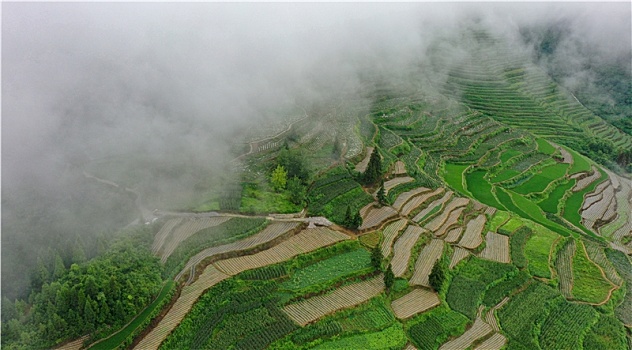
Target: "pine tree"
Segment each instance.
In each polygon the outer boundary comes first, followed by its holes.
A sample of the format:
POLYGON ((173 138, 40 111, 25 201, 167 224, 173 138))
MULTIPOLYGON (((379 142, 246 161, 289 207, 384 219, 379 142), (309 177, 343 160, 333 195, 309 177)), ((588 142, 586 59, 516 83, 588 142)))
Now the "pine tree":
POLYGON ((288 180, 287 185, 287 191, 289 192, 289 196, 290 200, 293 204, 300 205, 302 204, 305 198, 306 194, 306 187, 302 184, 300 179, 296 176, 295 176, 288 180))
POLYGON ((369 162, 365 171, 363 175, 363 182, 367 185, 371 185, 376 183, 382 176, 382 169, 381 158, 376 147, 371 154, 369 162))
POLYGON ((387 269, 384 274, 384 283, 387 291, 390 291, 391 287, 393 286, 395 277, 393 272, 391 264, 389 264, 387 269))
POLYGON ((382 258, 382 253, 380 248, 379 245, 375 247, 374 247, 371 252, 371 264, 377 269, 381 269, 381 265, 383 257, 382 258))
POLYGON ((62 277, 66 270, 64 264, 63 260, 59 254, 58 251, 55 255, 54 269, 53 272, 53 279, 56 280, 62 277))
POLYGON ((438 260, 433 267, 431 272, 429 276, 429 284, 435 291, 440 292, 442 288, 445 277, 444 267, 442 263, 442 260, 438 260))
POLYGON ((386 199, 384 186, 384 182, 382 179, 380 186, 380 187, 377 192, 377 198, 378 202, 382 205, 386 205, 386 199))
POLYGON ((346 211, 345 216, 343 220, 342 225, 348 228, 352 229, 356 229, 362 225, 363 220, 358 211, 354 214, 353 214, 350 206, 348 204, 346 211))

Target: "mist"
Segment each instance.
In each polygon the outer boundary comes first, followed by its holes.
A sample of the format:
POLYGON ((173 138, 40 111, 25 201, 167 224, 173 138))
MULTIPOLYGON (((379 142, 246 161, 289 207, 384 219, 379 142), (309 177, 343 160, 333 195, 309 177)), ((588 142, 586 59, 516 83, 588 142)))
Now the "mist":
POLYGON ((534 3, 424 3, 418 4, 196 3, 192 4, 144 3, 2 3, 2 294, 17 298, 29 283, 22 272, 34 268, 37 256, 80 240, 93 255, 98 249, 95 236, 121 228, 138 217, 132 198, 124 190, 114 191, 84 175, 88 173, 140 192, 147 208, 181 209, 201 200, 224 182, 236 178, 230 161, 238 155, 233 144, 244 141, 249 132, 292 114, 310 113, 310 108, 336 98, 366 100, 366 76, 398 85, 416 82, 421 73, 441 80, 440 72, 421 68, 438 44, 452 54, 444 59, 444 67, 463 59, 472 47, 458 38, 473 25, 480 25, 497 37, 504 38, 518 54, 536 57, 533 42, 526 42, 520 30, 556 26, 563 28, 563 37, 549 62, 568 62, 564 80, 571 84, 588 79, 583 52, 593 52, 592 58, 630 64, 630 3, 534 3))

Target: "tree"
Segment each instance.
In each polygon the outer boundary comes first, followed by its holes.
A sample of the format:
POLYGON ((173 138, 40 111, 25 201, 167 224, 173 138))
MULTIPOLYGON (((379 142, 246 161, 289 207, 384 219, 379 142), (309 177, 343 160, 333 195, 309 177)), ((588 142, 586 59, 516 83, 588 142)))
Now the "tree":
POLYGON ((365 171, 363 175, 363 182, 367 185, 371 185, 376 183, 382 176, 382 169, 381 158, 376 147, 371 154, 369 162, 365 171))
POLYGON ((344 219, 342 223, 342 225, 348 228, 352 229, 356 229, 361 226, 363 221, 361 216, 360 216, 359 212, 353 213, 352 212, 351 208, 348 204, 346 211, 344 219))
POLYGON ((309 174, 304 162, 302 154, 296 150, 290 150, 286 145, 279 153, 277 157, 277 165, 283 166, 287 172, 288 179, 295 176, 299 178, 303 184, 306 184, 308 180, 309 174))
POLYGON ((86 257, 85 251, 80 237, 78 237, 75 241, 75 242, 72 249, 72 263, 76 263, 79 264, 84 262, 87 260, 86 257))
POLYGON ((65 272, 65 268, 63 260, 59 254, 58 251, 55 255, 54 267, 53 274, 53 279, 56 280, 62 277, 65 272))
POLYGON ((391 287, 393 286, 395 277, 393 272, 391 264, 389 263, 388 267, 384 274, 384 281, 385 287, 387 291, 390 291, 391 287))
POLYGON ((296 176, 294 176, 288 180, 287 185, 287 190, 289 194, 290 200, 293 204, 299 205, 303 203, 306 195, 306 187, 302 184, 300 179, 296 176))
POLYGON ((429 284, 435 291, 440 292, 442 288, 445 277, 444 265, 441 259, 435 263, 429 276, 429 284))
POLYGON ((88 297, 88 298, 85 303, 83 316, 85 324, 85 329, 90 332, 94 330, 96 325, 96 321, 97 319, 93 304, 94 304, 92 300, 88 297))
POLYGON ((382 205, 387 205, 385 191, 384 186, 384 182, 382 179, 380 186, 380 187, 377 192, 377 198, 378 202, 382 205))
POLYGON ((287 172, 283 166, 282 165, 278 165, 274 171, 272 172, 271 179, 271 184, 275 191, 279 192, 284 189, 285 189, 287 181, 287 172))
POLYGON ((381 250, 378 244, 377 246, 372 249, 371 254, 371 264, 377 269, 381 269, 381 265, 383 258, 381 250))

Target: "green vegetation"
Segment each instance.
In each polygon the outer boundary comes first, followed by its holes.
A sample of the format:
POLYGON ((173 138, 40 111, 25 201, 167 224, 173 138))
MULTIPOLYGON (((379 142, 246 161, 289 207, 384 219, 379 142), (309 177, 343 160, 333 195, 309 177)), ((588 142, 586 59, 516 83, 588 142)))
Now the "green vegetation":
POLYGON ((162 344, 161 349, 203 348, 208 349, 225 349, 231 346, 240 349, 262 349, 275 340, 287 335, 297 327, 275 304, 275 293, 276 283, 272 281, 251 281, 245 282, 238 279, 230 279, 221 282, 202 295, 198 301, 177 328, 167 338, 162 344))
POLYGON ((590 163, 582 156, 573 150, 567 147, 561 146, 573 156, 573 162, 571 167, 568 172, 569 174, 573 174, 581 172, 590 172, 591 168, 590 163))
POLYGON ((527 259, 524 250, 526 243, 531 237, 535 233, 531 229, 525 226, 523 226, 515 232, 510 239, 510 249, 511 259, 514 264, 519 268, 523 268, 527 266, 527 259))
POLYGON ((558 207, 559 203, 568 191, 572 189, 576 183, 576 180, 573 179, 557 186, 549 193, 547 198, 538 203, 538 206, 545 212, 554 214, 558 213, 558 207))
POLYGON ((362 176, 362 180, 365 185, 373 185, 377 183, 382 177, 382 162, 377 146, 371 154, 370 158, 365 171, 362 176))
POLYGON ((169 279, 163 287, 160 293, 154 301, 146 308, 131 322, 125 327, 110 337, 90 347, 91 350, 104 350, 113 349, 130 345, 136 335, 138 335, 144 328, 148 326, 151 320, 158 315, 161 310, 169 301, 175 292, 175 282, 169 279))
POLYGON ((380 331, 371 333, 367 333, 333 340, 314 347, 314 349, 374 349, 378 350, 385 349, 399 349, 403 347, 407 341, 406 336, 400 323, 396 323, 389 327, 380 331))
POLYGON ((560 178, 564 177, 569 165, 563 163, 559 163, 544 168, 540 172, 518 186, 513 188, 514 192, 524 195, 544 191, 550 183, 560 178))
POLYGON ((579 300, 592 303, 600 303, 606 300, 613 285, 603 277, 600 268, 587 258, 583 242, 578 241, 572 263, 573 277, 573 284, 572 293, 573 297, 579 300))
POLYGON ((548 142, 544 139, 540 138, 537 138, 536 140, 538 147, 538 151, 545 154, 549 155, 553 155, 556 151, 556 149, 548 142))
POLYGON ((607 175, 604 171, 599 170, 602 174, 600 178, 589 185, 584 189, 580 191, 574 193, 567 198, 564 209, 563 213, 563 217, 577 227, 581 228, 585 232, 589 234, 594 236, 594 233, 585 228, 581 223, 581 219, 580 210, 582 206, 585 194, 590 193, 600 183, 607 180, 607 175))
POLYGON ((519 217, 511 216, 511 217, 503 226, 502 225, 498 231, 501 233, 509 235, 516 231, 519 228, 523 226, 523 221, 519 217))
POLYGON ((624 299, 615 309, 615 314, 619 320, 620 320, 625 324, 632 324, 632 265, 624 253, 617 250, 607 248, 605 252, 608 259, 613 265, 620 276, 625 282, 625 294, 624 299))
POLYGON ((457 336, 463 333, 470 320, 458 312, 453 311, 444 305, 442 305, 418 316, 412 319, 407 325, 407 333, 415 346, 420 350, 431 350, 436 349, 447 340, 450 336, 457 336))
POLYGON ((544 349, 576 349, 581 348, 582 342, 581 343, 582 336, 586 331, 595 321, 598 316, 597 312, 590 305, 572 303, 568 302, 560 297, 550 308, 548 316, 541 326, 541 332, 539 336, 539 345, 544 349))
POLYGON ((19 306, 19 301, 6 316, 4 312, 8 306, 3 300, 3 320, 9 318, 12 313, 15 318, 7 323, 3 322, 2 337, 3 347, 30 348, 49 348, 64 340, 77 338, 89 333, 93 335, 94 340, 108 336, 127 323, 152 302, 161 290, 160 266, 158 259, 152 255, 149 248, 152 235, 149 227, 140 227, 134 231, 122 233, 104 255, 81 264, 72 264, 69 269, 64 269, 55 274, 58 278, 44 283, 41 292, 33 292, 30 297, 33 306, 27 309, 19 306))
POLYGON ((276 192, 280 192, 281 190, 285 189, 287 182, 287 172, 283 166, 282 165, 278 165, 273 172, 272 172, 270 181, 273 188, 276 192))
POLYGON ((361 187, 358 182, 354 180, 346 169, 342 167, 336 167, 324 174, 312 184, 307 195, 308 205, 308 214, 316 216, 324 216, 339 224, 344 224, 347 217, 344 208, 349 206, 352 213, 357 213, 364 206, 373 201, 373 197, 366 193, 361 187))
POLYGON ((290 279, 283 283, 279 288, 283 289, 298 290, 331 280, 336 280, 346 276, 358 274, 364 272, 369 272, 371 269, 371 255, 366 249, 360 248, 349 252, 341 254, 305 267, 295 271, 290 279))
POLYGON ((541 321, 546 315, 547 301, 559 294, 549 287, 537 281, 533 281, 525 290, 512 297, 506 305, 497 312, 501 327, 509 339, 508 348, 531 349, 538 348, 538 342, 534 328, 539 320, 541 321))
POLYGON ((492 192, 492 187, 490 183, 485 179, 486 172, 478 170, 466 174, 467 189, 472 193, 473 197, 477 199, 483 203, 498 209, 504 210, 505 208, 497 201, 492 192))
MULTIPOLYGON (((505 211, 497 211, 491 219, 489 225, 489 230, 493 232, 497 232, 500 226, 504 224, 510 217, 509 213, 505 211)), ((508 232, 514 232, 512 231, 514 230, 510 231, 508 232)))
POLYGON ((526 271, 522 270, 521 271, 509 273, 506 279, 501 280, 486 290, 483 300, 483 304, 488 307, 494 306, 501 302, 506 297, 510 296, 515 291, 526 284, 527 282, 531 280, 531 276, 526 271))
POLYGON ((290 193, 296 193, 299 197, 301 192, 290 192, 290 184, 294 183, 291 178, 288 183, 288 191, 279 193, 263 190, 255 183, 248 183, 244 184, 244 189, 242 195, 239 211, 246 213, 294 213, 302 210, 301 203, 295 204, 292 198, 294 196, 290 193))
POLYGON ((554 233, 547 230, 536 230, 534 234, 527 240, 524 246, 524 255, 528 262, 529 271, 532 275, 545 278, 551 278, 551 275, 549 263, 549 257, 551 249, 556 240, 559 236, 554 233))
POLYGON ((498 280, 504 279, 508 274, 517 272, 516 268, 510 265, 477 258, 471 258, 464 264, 459 266, 458 270, 449 287, 446 295, 446 299, 451 309, 462 313, 472 320, 475 318, 477 309, 482 299, 482 295, 489 286, 498 280))
POLYGON ((450 186, 458 192, 464 195, 468 195, 469 193, 463 186, 463 171, 470 165, 463 165, 447 163, 445 165, 445 174, 444 178, 448 185, 450 186))
POLYGON ((583 341, 583 349, 625 349, 627 345, 625 326, 615 317, 610 315, 600 314, 598 320, 590 329, 586 334, 583 341))

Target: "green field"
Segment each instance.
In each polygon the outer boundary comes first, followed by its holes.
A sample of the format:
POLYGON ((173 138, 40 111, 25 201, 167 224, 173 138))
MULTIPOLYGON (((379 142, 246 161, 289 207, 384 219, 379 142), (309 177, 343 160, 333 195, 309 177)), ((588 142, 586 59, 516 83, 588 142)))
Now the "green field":
POLYGON ((323 350, 328 349, 373 349, 377 350, 402 348, 408 340, 401 324, 399 323, 395 323, 390 327, 378 332, 368 333, 346 337, 326 342, 315 347, 313 349, 323 350))
POLYGON ((556 152, 556 149, 548 142, 544 139, 540 138, 537 138, 538 151, 545 154, 552 155, 556 152))
POLYGON ((572 291, 573 297, 578 300, 593 303, 600 303, 606 300, 613 285, 603 277, 600 268, 587 258, 583 242, 578 240, 575 254, 572 262, 573 276, 573 286, 572 291))
POLYGON ((466 174, 467 189, 473 196, 481 202, 490 206, 494 207, 498 209, 504 210, 504 207, 497 201, 492 192, 492 187, 490 183, 484 178, 487 172, 478 170, 470 173, 466 174))
POLYGON ((514 177, 515 176, 520 174, 520 172, 512 169, 506 169, 495 175, 496 176, 491 177, 490 181, 495 184, 496 183, 502 182, 510 179, 514 177))
POLYGON ((445 173, 444 178, 447 183, 454 189, 458 192, 464 195, 468 195, 469 193, 463 186, 463 171, 470 165, 463 165, 447 163, 445 165, 445 173))
POLYGON ((558 205, 564 196, 566 192, 573 188, 576 182, 575 178, 563 184, 556 186, 549 194, 547 198, 539 202, 538 205, 545 212, 554 214, 558 212, 558 205))
POLYGON ((444 303, 442 305, 418 316, 413 318, 407 325, 407 333, 415 346, 420 350, 429 350, 436 349, 450 337, 459 335, 463 333, 467 324, 470 322, 469 319, 460 313, 449 309, 444 303))
POLYGON ((508 212, 504 211, 497 211, 494 215, 490 221, 489 226, 489 230, 497 233, 497 229, 502 225, 510 218, 510 214, 508 212))
POLYGON ((585 157, 579 154, 573 150, 567 147, 561 146, 565 149, 571 154, 573 158, 573 162, 571 167, 568 173, 573 174, 581 172, 590 172, 591 168, 590 164, 585 157))
POLYGON ((524 252, 525 256, 528 261, 528 265, 529 271, 532 275, 545 278, 551 278, 551 275, 549 263, 549 258, 551 249, 555 241, 560 236, 547 230, 540 229, 536 231, 526 243, 524 247, 524 252))
POLYGON ((513 149, 509 149, 502 153, 502 154, 500 157, 500 159, 502 163, 505 163, 510 159, 523 153, 520 153, 522 152, 513 149))
POLYGON ((544 191, 551 182, 564 177, 569 166, 563 163, 559 163, 544 168, 537 174, 532 177, 527 181, 512 189, 516 193, 525 195, 527 194, 540 192, 544 191))
POLYGON ((350 252, 344 253, 302 268, 294 272, 291 278, 279 286, 282 289, 297 290, 322 283, 330 280, 334 280, 362 271, 369 271, 371 267, 370 253, 366 249, 360 248, 350 252))
POLYGON ((515 232, 517 229, 523 225, 523 221, 519 217, 513 216, 511 216, 509 220, 503 225, 499 228, 501 232, 502 231, 510 234, 511 233, 515 232))

